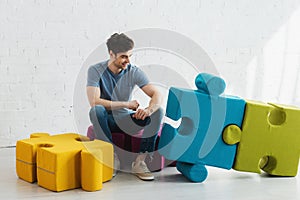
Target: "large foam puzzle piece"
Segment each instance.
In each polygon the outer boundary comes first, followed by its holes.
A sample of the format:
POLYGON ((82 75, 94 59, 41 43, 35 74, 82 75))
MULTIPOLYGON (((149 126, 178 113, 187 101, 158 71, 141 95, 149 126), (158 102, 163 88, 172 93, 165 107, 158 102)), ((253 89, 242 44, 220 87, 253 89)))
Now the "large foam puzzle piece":
POLYGON ((204 165, 208 165, 227 169, 231 169, 232 167, 236 152, 236 145, 229 145, 225 143, 222 138, 222 134, 224 127, 233 124, 241 127, 244 112, 245 102, 243 99, 237 97, 221 95, 225 88, 225 83, 221 78, 206 74, 199 74, 196 79, 196 84, 198 90, 183 89, 171 87, 169 91, 167 106, 166 111, 166 116, 176 121, 181 119, 180 127, 176 128, 168 124, 164 124, 159 144, 159 152, 168 159, 173 160, 177 160, 177 169, 190 180, 196 182, 201 182, 205 180, 207 175, 207 171, 204 165))
POLYGON ((81 187, 85 190, 90 191, 100 190, 102 187, 102 183, 111 180, 113 171, 113 146, 109 143, 98 140, 90 141, 87 137, 74 133, 59 134, 50 136, 48 133, 38 133, 36 134, 32 134, 30 138, 17 141, 16 148, 16 169, 18 177, 24 180, 32 183, 38 181, 38 185, 53 191, 62 191, 81 187))
POLYGON ((247 101, 242 129, 233 125, 226 128, 223 135, 225 141, 230 144, 238 143, 238 146, 236 158, 233 168, 240 171, 244 171, 261 173, 261 169, 271 175, 282 176, 296 176, 297 174, 300 151, 300 108, 283 105, 271 104, 255 101, 247 101))

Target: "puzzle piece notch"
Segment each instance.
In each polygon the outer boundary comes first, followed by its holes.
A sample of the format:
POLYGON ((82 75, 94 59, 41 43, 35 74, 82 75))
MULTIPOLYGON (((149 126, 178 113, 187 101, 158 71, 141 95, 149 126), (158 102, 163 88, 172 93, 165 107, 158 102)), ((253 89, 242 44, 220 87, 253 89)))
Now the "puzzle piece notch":
POLYGON ((237 152, 235 163, 233 168, 240 171, 244 171, 260 173, 262 170, 271 175, 280 176, 296 176, 299 162, 300 146, 300 128, 298 125, 300 122, 300 109, 296 107, 255 101, 248 101, 247 102, 243 124, 241 130, 237 127, 233 125, 228 126, 224 131, 223 137, 225 142, 229 144, 239 142, 237 152), (238 138, 240 135, 240 138, 232 141, 227 137, 238 138))
POLYGON ((216 96, 217 95, 221 95, 224 91, 226 87, 226 85, 225 81, 221 78, 217 76, 211 75, 213 74, 203 73, 199 73, 195 79, 195 84, 199 91, 203 93, 216 96))
POLYGON ((53 135, 41 134, 37 134, 32 134, 30 139, 26 139, 17 141, 16 155, 17 161, 16 165, 17 174, 20 178, 29 182, 33 182, 38 181, 38 185, 53 191, 61 191, 81 187, 81 180, 84 180, 83 189, 90 191, 98 190, 102 188, 102 184, 98 184, 101 179, 101 183, 112 179, 113 153, 113 148, 111 144, 100 140, 90 141, 87 137, 72 133, 68 134, 53 135), (86 164, 90 166, 97 165, 97 166, 102 165, 102 176, 98 180, 100 171, 91 170, 91 173, 94 173, 94 178, 82 178, 86 175, 81 173, 81 158, 90 161, 86 164), (101 158, 101 155, 88 158, 85 152, 96 152, 101 151, 105 156, 101 158), (82 154, 87 157, 81 157, 82 154))

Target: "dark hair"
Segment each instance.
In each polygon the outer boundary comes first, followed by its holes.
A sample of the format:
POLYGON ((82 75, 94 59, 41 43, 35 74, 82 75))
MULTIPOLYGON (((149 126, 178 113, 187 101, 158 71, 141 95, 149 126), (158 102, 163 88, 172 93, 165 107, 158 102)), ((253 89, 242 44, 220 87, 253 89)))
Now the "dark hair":
POLYGON ((122 52, 126 52, 134 48, 134 43, 132 39, 127 36, 123 33, 119 34, 120 33, 115 33, 107 40, 106 44, 108 49, 108 51, 112 50, 112 52, 116 54, 122 52))

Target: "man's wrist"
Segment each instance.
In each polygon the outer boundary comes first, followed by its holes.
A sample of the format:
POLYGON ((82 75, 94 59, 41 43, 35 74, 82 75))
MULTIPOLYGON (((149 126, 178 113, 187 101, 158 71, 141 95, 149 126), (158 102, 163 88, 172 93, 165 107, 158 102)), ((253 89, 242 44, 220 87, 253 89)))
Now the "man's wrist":
POLYGON ((148 108, 147 106, 147 110, 150 112, 149 115, 153 114, 160 106, 159 104, 151 104, 151 106, 150 104, 148 108))
POLYGON ((148 108, 150 107, 147 108, 148 112, 149 115, 153 114, 154 111, 153 108, 148 108))

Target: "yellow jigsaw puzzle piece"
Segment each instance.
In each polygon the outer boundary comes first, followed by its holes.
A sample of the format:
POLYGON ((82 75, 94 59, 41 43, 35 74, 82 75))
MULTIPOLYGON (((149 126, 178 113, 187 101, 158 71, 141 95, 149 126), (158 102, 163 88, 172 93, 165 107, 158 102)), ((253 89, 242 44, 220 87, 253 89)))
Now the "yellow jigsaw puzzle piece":
POLYGON ((234 125, 229 126, 224 129, 223 136, 224 141, 228 144, 233 144, 238 143, 237 152, 233 168, 240 171, 244 171, 261 173, 261 169, 271 175, 282 176, 296 176, 297 174, 300 151, 300 109, 296 107, 290 106, 252 101, 247 100, 242 128, 242 130, 238 127, 234 125))
POLYGON ((31 183, 38 181, 38 185, 53 191, 62 191, 81 187, 85 190, 91 191, 100 190, 102 187, 102 183, 112 179, 113 167, 113 148, 112 144, 99 140, 89 141, 89 138, 75 133, 69 133, 50 136, 48 133, 35 133, 28 139, 21 140, 17 141, 16 150, 16 167, 17 175, 22 179, 31 183))

